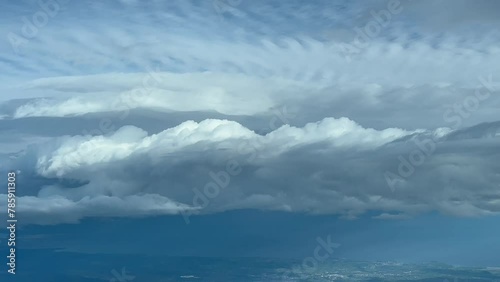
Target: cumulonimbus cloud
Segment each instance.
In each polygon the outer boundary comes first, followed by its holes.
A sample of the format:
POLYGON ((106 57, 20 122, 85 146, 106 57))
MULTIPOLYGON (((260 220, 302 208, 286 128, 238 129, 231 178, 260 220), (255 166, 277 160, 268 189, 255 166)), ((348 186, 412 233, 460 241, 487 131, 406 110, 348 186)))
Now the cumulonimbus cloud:
POLYGON ((496 156, 500 154, 497 139, 491 132, 500 128, 492 123, 487 128, 468 128, 464 132, 476 132, 472 136, 444 129, 408 131, 395 128, 380 130, 365 128, 346 118, 327 118, 300 128, 286 125, 265 135, 260 135, 233 121, 223 120, 188 121, 159 133, 150 135, 141 128, 126 126, 107 136, 76 136, 59 138, 32 150, 29 154, 18 158, 17 162, 38 177, 55 180, 50 184, 44 185, 32 195, 21 197, 20 207, 31 221, 42 223, 75 222, 87 216, 121 216, 186 213, 207 213, 246 208, 284 211, 339 214, 348 217, 354 217, 368 211, 380 211, 380 219, 404 218, 423 212, 436 211, 459 216, 492 215, 500 210, 496 156), (422 164, 415 168, 415 174, 400 183, 395 191, 391 190, 384 177, 386 170, 397 171, 400 156, 408 159, 408 154, 419 148, 417 143, 431 136, 435 141, 436 150, 422 164), (204 193, 218 184, 219 192, 212 199, 204 193), (232 166, 237 173, 228 173, 228 166, 232 166), (69 180, 77 181, 78 185, 68 186, 69 180))

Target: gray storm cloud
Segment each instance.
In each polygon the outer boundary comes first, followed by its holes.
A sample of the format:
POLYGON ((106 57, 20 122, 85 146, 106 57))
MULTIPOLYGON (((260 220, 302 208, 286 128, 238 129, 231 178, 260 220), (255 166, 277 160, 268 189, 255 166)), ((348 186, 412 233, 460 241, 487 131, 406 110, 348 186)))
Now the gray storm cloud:
MULTIPOLYGON (((140 11, 128 0, 113 4, 88 5, 86 0, 66 6, 61 2, 58 12, 32 36, 25 36, 29 27, 19 21, 27 10, 11 4, 0 29, 8 38, 0 47, 0 114, 0 171, 20 170, 19 208, 27 223, 50 224, 77 222, 85 217, 146 216, 165 214, 195 215, 239 209, 256 209, 335 214, 350 218, 372 211, 378 219, 407 218, 420 213, 437 212, 459 216, 484 216, 498 213, 500 205, 498 163, 499 148, 500 62, 498 5, 490 1, 400 1, 398 13, 386 14, 387 0, 360 4, 349 1, 283 2, 278 7, 271 2, 244 1, 225 11, 215 9, 211 0, 195 5, 188 1, 148 1, 140 11), (359 41, 354 51, 346 52, 345 46, 359 41)), ((6 195, 0 192, 0 208, 4 208, 6 195)))

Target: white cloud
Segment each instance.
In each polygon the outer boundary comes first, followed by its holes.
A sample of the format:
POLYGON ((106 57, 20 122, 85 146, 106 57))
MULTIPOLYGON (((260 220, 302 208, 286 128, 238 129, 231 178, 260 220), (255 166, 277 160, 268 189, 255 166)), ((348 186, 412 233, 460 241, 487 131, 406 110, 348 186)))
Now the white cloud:
MULTIPOLYGON (((188 211, 193 209, 185 205, 177 203, 165 197, 155 194, 147 194, 143 195, 132 195, 121 197, 106 196, 104 195, 87 196, 75 201, 58 195, 44 197, 26 196, 17 197, 19 205, 17 211, 26 223, 48 224, 75 223, 85 217, 138 217, 154 215, 167 215, 178 214, 182 211, 188 211)), ((7 195, 0 193, 0 199, 7 203, 7 195)))
MULTIPOLYGON (((346 54, 342 47, 356 36, 355 27, 362 27, 373 18, 369 12, 386 6, 387 2, 321 4, 284 2, 278 9, 269 3, 244 2, 234 8, 232 16, 218 12, 210 1, 197 4, 187 1, 119 1, 120 10, 108 3, 80 1, 61 5, 61 11, 14 53, 9 40, 0 44, 0 123, 2 151, 0 157, 12 167, 22 169, 27 185, 19 206, 32 223, 75 222, 87 216, 125 216, 178 213, 196 207, 194 189, 203 189, 213 180, 210 175, 225 170, 229 159, 238 162, 243 169, 200 213, 246 208, 338 214, 350 219, 367 211, 380 211, 378 218, 402 218, 430 210, 460 216, 488 215, 499 212, 498 176, 498 124, 488 122, 499 121, 500 58, 498 20, 493 14, 498 5, 480 1, 474 5, 444 1, 434 4, 424 1, 404 3, 403 12, 393 17, 389 25, 355 54, 346 54), (415 149, 414 139, 435 136, 438 149, 392 192, 384 179, 384 171, 397 169, 399 158, 415 149), (455 108, 469 99, 481 85, 479 77, 491 77, 489 97, 474 110, 461 113, 455 108), (252 131, 275 112, 283 106, 293 112, 293 119, 280 120, 278 126, 267 126, 264 135, 252 131), (109 116, 118 116, 108 131, 91 135, 79 134, 109 116), (451 108, 463 129, 455 128, 446 115, 451 108), (129 110, 136 110, 135 114, 122 119, 129 110), (161 125, 144 124, 151 120, 161 125)), ((23 23, 17 20, 36 12, 29 7, 11 4, 0 22, 0 32, 22 35, 23 23)))
POLYGON ((28 221, 42 223, 73 222, 88 216, 122 216, 187 213, 207 213, 238 209, 257 209, 336 214, 352 218, 369 211, 381 211, 380 219, 405 218, 424 212, 436 211, 457 216, 474 216, 495 214, 500 211, 498 187, 498 140, 491 132, 499 129, 495 124, 458 131, 439 129, 432 132, 395 129, 376 130, 362 127, 347 118, 336 119, 329 118, 300 128, 284 126, 265 135, 259 135, 235 122, 226 120, 188 121, 159 133, 151 135, 137 127, 124 127, 109 136, 77 136, 54 139, 17 158, 17 165, 23 167, 23 175, 29 176, 31 172, 48 180, 59 177, 59 181, 44 185, 19 200, 28 221), (392 192, 383 176, 386 170, 397 170, 400 155, 406 158, 413 151, 419 148, 413 140, 435 136, 437 150, 392 192), (209 186, 227 181, 226 185, 221 183, 217 195, 206 202, 201 196, 209 186), (229 176, 226 169, 229 163, 238 167, 238 173, 229 176))
POLYGON ((207 150, 214 149, 216 144, 220 143, 227 144, 226 148, 235 151, 239 149, 240 143, 259 144, 259 150, 264 152, 260 157, 273 157, 294 147, 321 142, 328 142, 337 147, 373 148, 410 134, 415 133, 400 129, 392 128, 380 131, 363 128, 351 120, 344 118, 339 119, 327 118, 320 122, 307 124, 304 128, 291 127, 286 125, 264 136, 259 135, 235 122, 224 120, 206 120, 199 123, 188 121, 159 133, 150 136, 144 131, 135 127, 123 127, 109 137, 99 136, 76 136, 62 139, 60 147, 46 155, 40 155, 37 164, 38 173, 44 176, 64 176, 67 172, 85 167, 91 167, 100 163, 109 163, 125 159, 136 153, 146 154, 153 149, 156 154, 182 153, 188 146, 199 145, 198 150, 207 150))

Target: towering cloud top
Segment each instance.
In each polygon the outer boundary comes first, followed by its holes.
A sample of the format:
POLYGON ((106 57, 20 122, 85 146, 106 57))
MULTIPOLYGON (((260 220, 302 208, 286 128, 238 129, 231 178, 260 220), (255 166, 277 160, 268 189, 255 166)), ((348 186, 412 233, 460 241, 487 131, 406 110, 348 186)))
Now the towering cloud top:
MULTIPOLYGON (((1 171, 20 170, 19 180, 24 182, 19 208, 28 223, 49 224, 77 221, 85 217, 138 216, 182 213, 188 221, 191 215, 242 209, 255 209, 330 214, 353 218, 371 211, 377 219, 408 218, 420 213, 437 212, 459 216, 479 216, 497 214, 500 209, 498 162, 499 149, 500 63, 499 5, 492 1, 415 1, 400 0, 360 2, 346 1, 138 1, 77 1, 48 0, 6 4, 0 22, 0 30, 6 37, 0 46, 0 146, 1 171)), ((0 193, 0 209, 6 204, 6 195, 0 193)))

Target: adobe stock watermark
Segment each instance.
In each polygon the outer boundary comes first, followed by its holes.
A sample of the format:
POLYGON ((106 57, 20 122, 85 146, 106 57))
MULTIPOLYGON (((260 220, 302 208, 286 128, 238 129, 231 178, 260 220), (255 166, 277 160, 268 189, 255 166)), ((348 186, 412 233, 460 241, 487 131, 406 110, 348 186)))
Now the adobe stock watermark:
MULTIPOLYGON (((180 210, 186 224, 190 224, 190 216, 199 213, 200 210, 207 208, 210 204, 210 202, 220 194, 222 190, 226 189, 231 184, 231 178, 240 175, 243 171, 243 167, 236 157, 230 159, 226 162, 225 169, 221 170, 217 172, 211 171, 208 174, 210 180, 204 185, 203 189, 194 188, 193 191, 192 205, 195 209, 180 210)), ((245 162, 250 162, 254 160, 258 157, 259 149, 265 145, 265 138, 261 136, 259 138, 255 138, 252 140, 247 140, 239 145, 237 149, 237 157, 244 155, 246 156, 245 162)), ((266 130, 274 130, 283 125, 290 123, 290 119, 295 117, 295 115, 288 112, 286 106, 283 106, 281 110, 273 110, 273 116, 268 123, 269 127, 266 130)), ((224 146, 223 142, 221 145, 224 146)))
POLYGON ((404 10, 400 0, 389 0, 386 6, 386 8, 378 11, 372 10, 370 12, 372 19, 363 26, 353 28, 356 35, 350 43, 341 43, 340 46, 341 51, 345 59, 349 62, 351 61, 351 55, 360 53, 362 49, 366 49, 370 46, 370 42, 379 35, 383 29, 388 27, 394 16, 399 14, 404 10))
MULTIPOLYGON (((398 183, 402 183, 415 173, 416 168, 424 164, 428 158, 430 158, 436 149, 439 136, 434 136, 434 138, 430 137, 421 139, 417 138, 411 138, 417 148, 410 152, 407 156, 399 155, 398 158, 399 162, 396 173, 391 171, 387 171, 383 174, 390 189, 394 192, 398 183)), ((478 78, 480 82, 473 93, 461 101, 452 105, 444 112, 443 117, 444 121, 451 124, 451 129, 457 129, 461 127, 464 119, 468 118, 479 109, 481 103, 488 99, 496 89, 495 89, 492 75, 491 74, 486 78, 481 76, 478 78)))
POLYGON ((341 245, 331 241, 331 237, 329 234, 326 238, 326 240, 320 237, 316 238, 317 245, 314 250, 312 256, 307 257, 303 259, 301 264, 296 266, 291 269, 287 270, 283 273, 283 278, 286 279, 295 278, 304 279, 308 279, 311 274, 315 273, 318 269, 319 264, 324 262, 328 259, 332 257, 333 251, 341 245))
POLYGON ((16 54, 20 54, 20 47, 27 44, 39 34, 40 30, 44 27, 49 23, 50 19, 54 18, 61 10, 61 5, 67 2, 69 0, 38 0, 37 3, 39 9, 29 17, 25 16, 21 17, 21 22, 23 23, 20 29, 20 32, 12 32, 12 31, 7 34, 7 39, 11 46, 13 50, 16 54))
POLYGON ((125 268, 124 266, 119 273, 116 269, 114 269, 110 272, 113 276, 114 277, 109 280, 111 282, 120 282, 133 281, 135 278, 136 277, 129 274, 128 274, 125 268))

